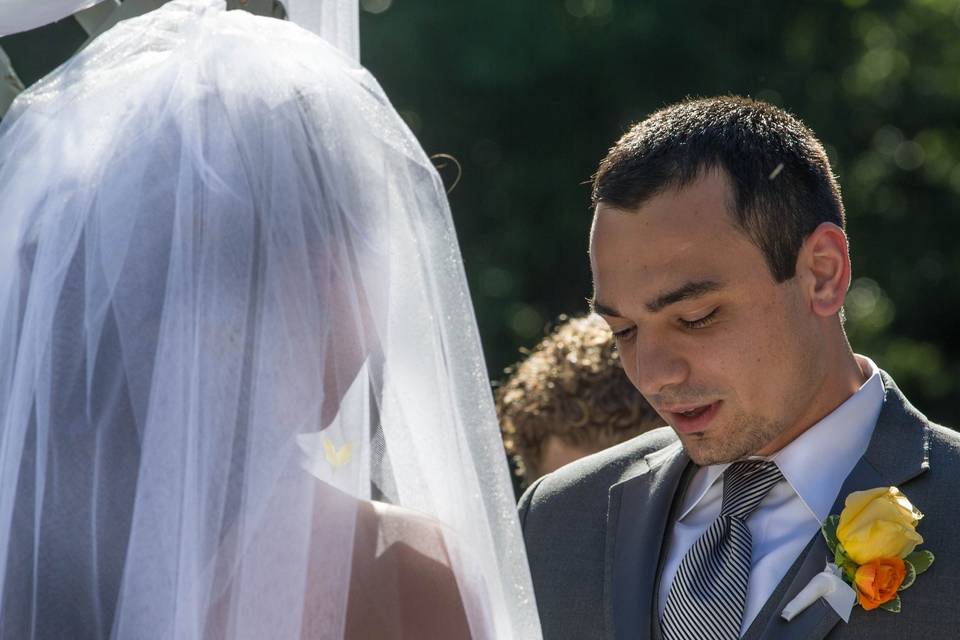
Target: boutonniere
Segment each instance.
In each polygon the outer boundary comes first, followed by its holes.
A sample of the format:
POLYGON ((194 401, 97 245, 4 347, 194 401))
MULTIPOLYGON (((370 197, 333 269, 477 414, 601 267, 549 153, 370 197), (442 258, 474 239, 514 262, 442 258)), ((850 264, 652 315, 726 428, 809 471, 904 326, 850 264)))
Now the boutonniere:
POLYGON ((916 578, 930 567, 935 558, 929 550, 916 550, 924 538, 915 530, 923 514, 895 487, 881 487, 852 493, 847 496, 842 514, 829 516, 822 526, 822 531, 842 579, 855 590, 857 602, 867 611, 879 608, 895 613, 901 610, 900 592, 911 586, 916 578))

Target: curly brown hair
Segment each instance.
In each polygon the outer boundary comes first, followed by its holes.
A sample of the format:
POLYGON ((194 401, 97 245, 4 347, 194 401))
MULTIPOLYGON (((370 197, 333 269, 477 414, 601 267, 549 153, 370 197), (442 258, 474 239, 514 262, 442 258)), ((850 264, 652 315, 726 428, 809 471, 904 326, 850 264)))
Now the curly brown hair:
POLYGON ((505 448, 514 460, 518 474, 528 483, 538 476, 544 443, 552 435, 570 444, 596 451, 624 441, 664 423, 629 381, 623 371, 611 332, 603 319, 593 314, 571 319, 560 315, 557 327, 542 340, 524 360, 506 370, 509 378, 496 390, 496 402, 505 448))

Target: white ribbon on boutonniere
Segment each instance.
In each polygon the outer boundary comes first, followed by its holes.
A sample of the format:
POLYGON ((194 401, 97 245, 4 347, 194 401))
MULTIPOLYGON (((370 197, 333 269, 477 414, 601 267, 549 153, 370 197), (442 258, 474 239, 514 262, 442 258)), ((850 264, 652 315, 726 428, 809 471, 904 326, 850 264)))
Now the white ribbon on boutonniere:
POLYGON ((790 621, 817 600, 823 598, 840 617, 844 622, 848 622, 854 605, 856 601, 856 591, 842 579, 842 570, 835 564, 827 563, 824 571, 814 576, 811 580, 783 609, 781 615, 785 620, 790 621))

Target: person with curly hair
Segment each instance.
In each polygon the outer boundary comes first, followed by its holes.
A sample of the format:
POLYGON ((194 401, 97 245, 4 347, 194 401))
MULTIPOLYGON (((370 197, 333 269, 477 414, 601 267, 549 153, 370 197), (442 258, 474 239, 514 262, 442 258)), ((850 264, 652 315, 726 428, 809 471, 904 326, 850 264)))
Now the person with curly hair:
POLYGON ((606 323, 597 315, 570 318, 560 315, 558 326, 542 340, 524 360, 507 369, 508 378, 496 391, 496 404, 505 446, 525 487, 541 476, 577 459, 624 441, 662 424, 662 420, 633 386, 623 372, 613 337, 606 323))

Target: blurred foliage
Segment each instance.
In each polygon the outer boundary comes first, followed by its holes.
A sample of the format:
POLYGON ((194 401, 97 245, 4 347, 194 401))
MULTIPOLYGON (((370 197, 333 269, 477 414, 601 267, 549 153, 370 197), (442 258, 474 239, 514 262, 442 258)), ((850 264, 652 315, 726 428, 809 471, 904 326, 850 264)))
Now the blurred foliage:
MULTIPOLYGON (((518 347, 535 345, 549 321, 561 314, 582 312, 591 289, 586 248, 591 215, 587 182, 606 149, 631 124, 655 109, 689 95, 744 94, 773 102, 800 116, 825 143, 844 191, 855 278, 845 311, 852 345, 892 373, 907 395, 933 419, 960 427, 960 332, 955 330, 960 304, 960 124, 960 0, 815 0, 799 3, 747 1, 736 4, 690 0, 549 0, 534 3, 504 0, 470 3, 411 0, 360 0, 362 57, 430 154, 450 153, 463 168, 462 180, 450 196, 492 379, 502 378, 503 368, 521 357, 518 347)), ((86 37, 70 17, 41 29, 0 39, 22 79, 28 85, 64 60, 86 37)))
POLYGON ((583 310, 591 287, 586 249, 590 218, 588 181, 604 151, 628 126, 658 107, 689 95, 746 94, 773 102, 800 116, 825 142, 843 188, 855 277, 847 307, 847 328, 855 349, 872 357, 931 418, 960 426, 960 334, 954 326, 960 310, 960 204, 960 0, 857 0, 781 3, 750 0, 736 4, 682 0, 639 3, 632 0, 556 0, 532 3, 498 0, 481 3, 362 0, 362 61, 378 78, 429 153, 450 152, 463 164, 463 180, 450 196, 492 378, 520 357, 518 347, 534 345, 550 318, 583 310))

